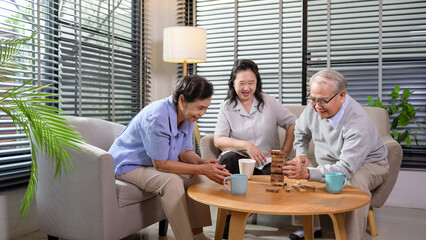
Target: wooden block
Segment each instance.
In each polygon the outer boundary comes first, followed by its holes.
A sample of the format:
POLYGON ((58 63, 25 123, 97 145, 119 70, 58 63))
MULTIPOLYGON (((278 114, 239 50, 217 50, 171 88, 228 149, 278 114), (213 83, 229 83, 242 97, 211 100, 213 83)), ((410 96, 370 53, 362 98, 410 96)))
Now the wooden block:
POLYGON ((274 181, 282 181, 283 183, 284 179, 284 175, 281 173, 282 174, 275 173, 271 173, 271 182, 274 181))
POLYGON ((292 192, 294 189, 291 187, 285 187, 285 192, 292 192))
POLYGON ((281 191, 282 187, 270 186, 266 188, 266 191, 269 192, 277 193, 281 191))
POLYGON ((301 187, 301 185, 297 184, 293 184, 293 189, 294 187, 297 191, 301 192, 305 192, 306 190, 301 187))
POLYGON ((271 150, 271 155, 283 155, 282 150, 271 150))
POLYGON ((280 165, 276 166, 271 166, 271 170, 278 170, 282 171, 282 166, 278 166, 280 165))
POLYGON ((282 187, 285 186, 285 183, 281 182, 271 182, 271 185, 274 186, 282 187))
POLYGON ((307 190, 314 192, 315 192, 316 188, 316 187, 311 185, 305 184, 301 184, 301 188, 302 187, 307 190))
POLYGON ((271 165, 271 173, 283 174, 283 168, 282 170, 283 165, 281 164, 282 165, 277 164, 279 165, 271 165))
POLYGON ((285 165, 284 164, 283 162, 278 163, 272 162, 271 164, 271 168, 281 168, 285 165))
POLYGON ((271 161, 272 163, 270 164, 278 163, 282 163, 283 165, 284 161, 283 156, 279 155, 281 156, 272 156, 271 161))
POLYGON ((282 176, 283 172, 282 168, 271 168, 271 175, 272 173, 277 174, 281 174, 282 176))

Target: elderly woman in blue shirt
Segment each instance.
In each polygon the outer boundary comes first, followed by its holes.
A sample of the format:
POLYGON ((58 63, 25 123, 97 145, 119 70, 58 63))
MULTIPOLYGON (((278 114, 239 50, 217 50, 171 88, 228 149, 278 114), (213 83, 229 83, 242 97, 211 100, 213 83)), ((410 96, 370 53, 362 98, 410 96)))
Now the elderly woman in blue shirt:
POLYGON ((160 196, 163 209, 172 228, 176 239, 209 239, 203 233, 203 227, 211 225, 211 220, 209 207, 190 199, 186 193, 189 186, 200 181, 201 174, 218 183, 222 183, 225 177, 230 175, 223 165, 219 165, 217 159, 202 159, 192 151, 192 139, 194 124, 206 111, 211 102, 211 97, 213 93, 213 85, 203 77, 196 75, 184 76, 177 84, 172 96, 152 103, 141 110, 132 120, 127 127, 116 139, 109 151, 113 155, 117 179, 129 182, 148 192, 152 192, 160 196))

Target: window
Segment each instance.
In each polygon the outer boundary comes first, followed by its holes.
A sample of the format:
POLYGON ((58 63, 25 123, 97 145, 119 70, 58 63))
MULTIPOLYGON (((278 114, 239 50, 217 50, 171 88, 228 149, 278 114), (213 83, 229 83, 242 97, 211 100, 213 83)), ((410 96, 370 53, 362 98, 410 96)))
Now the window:
MULTIPOLYGON (((207 63, 197 64, 197 72, 204 76, 215 85, 215 93, 209 111, 198 121, 202 135, 213 133, 220 104, 225 99, 227 91, 227 83, 234 60, 240 58, 252 59, 258 64, 263 83, 263 91, 274 96, 284 104, 302 104, 306 93, 304 89, 310 76, 319 70, 330 67, 342 72, 348 80, 348 93, 364 106, 368 104, 367 95, 388 101, 388 95, 396 84, 415 91, 411 98, 416 107, 424 110, 415 119, 425 129, 426 83, 426 60, 424 56, 426 48, 426 19, 422 14, 426 9, 425 1, 367 1, 347 0, 343 1, 319 0, 302 1, 280 0, 248 1, 220 0, 216 1, 196 0, 197 25, 207 29, 207 63), (306 44, 307 60, 305 65, 303 53, 306 44), (306 43, 301 39, 306 38, 306 43)), ((404 155, 403 168, 426 168, 426 134, 418 134, 419 146, 404 147, 404 155)), ((409 125, 406 129, 413 130, 416 125, 409 125)))
MULTIPOLYGON (((125 124, 149 101, 150 67, 148 32, 148 13, 146 7, 148 1, 128 0, 117 1, 67 0, 0 0, 0 38, 12 38, 16 36, 27 36, 36 29, 39 33, 30 46, 22 46, 20 56, 16 60, 26 63, 29 67, 28 71, 23 71, 11 81, 0 81, 0 90, 18 85, 32 78, 35 84, 52 84, 49 91, 59 94, 59 99, 63 101, 58 107, 67 115, 101 118, 125 124), (23 56, 30 57, 38 61, 26 60, 23 56)), ((29 144, 24 135, 15 130, 11 120, 7 119, 5 114, 0 113, 0 189, 26 184, 29 175, 30 161, 30 151, 29 144)))
MULTIPOLYGON (((308 2, 308 50, 310 54, 310 61, 308 65, 308 76, 321 69, 329 67, 339 71, 348 79, 348 93, 363 106, 368 104, 367 96, 369 95, 376 99, 380 97, 386 105, 390 104, 388 95, 392 92, 395 85, 400 85, 401 89, 410 88, 414 93, 410 98, 415 108, 424 109, 416 115, 416 120, 424 129, 426 124, 423 119, 426 115, 426 60, 424 53, 426 49, 426 19, 423 15, 426 9, 426 3, 422 1, 337 1, 317 0, 308 2)), ((403 168, 426 168, 426 134, 422 133, 417 135, 419 146, 414 143, 409 147, 403 146, 404 153, 403 168)), ((416 125, 410 123, 405 129, 409 130, 418 129, 416 125)))
POLYGON ((302 43, 301 14, 302 6, 299 0, 287 1, 272 1, 268 0, 256 1, 241 1, 225 0, 217 1, 197 0, 197 26, 205 28, 207 32, 207 62, 197 64, 197 73, 204 76, 214 84, 215 90, 211 105, 205 115, 198 121, 201 134, 213 133, 220 104, 225 99, 227 92, 227 83, 235 59, 251 59, 258 64, 261 77, 263 91, 277 98, 284 104, 302 104, 302 83, 301 79, 302 67, 302 43))

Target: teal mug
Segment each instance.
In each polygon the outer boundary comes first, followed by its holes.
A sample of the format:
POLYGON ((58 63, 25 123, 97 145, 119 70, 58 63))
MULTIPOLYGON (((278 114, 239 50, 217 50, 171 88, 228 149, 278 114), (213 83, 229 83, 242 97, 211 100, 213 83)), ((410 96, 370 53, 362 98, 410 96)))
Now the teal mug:
POLYGON ((233 195, 245 195, 247 191, 248 182, 248 178, 247 175, 243 174, 232 174, 231 176, 225 177, 223 183, 226 189, 230 191, 232 194, 233 195), (230 178, 230 182, 231 188, 228 188, 226 184, 226 180, 230 178))
POLYGON ((332 172, 330 173, 326 173, 325 175, 326 187, 328 192, 331 193, 340 193, 347 183, 347 178, 344 174, 337 172, 332 172))

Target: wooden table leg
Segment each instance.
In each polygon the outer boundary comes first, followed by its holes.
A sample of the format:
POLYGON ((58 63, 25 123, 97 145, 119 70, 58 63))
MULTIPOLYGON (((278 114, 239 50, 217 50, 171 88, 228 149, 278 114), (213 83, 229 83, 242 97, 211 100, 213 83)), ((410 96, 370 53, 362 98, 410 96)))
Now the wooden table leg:
POLYGON ((346 240, 346 233, 344 221, 342 213, 336 213, 332 214, 333 213, 329 214, 332 220, 334 228, 336 240, 346 240))
POLYGON ((232 211, 231 216, 229 234, 229 236, 228 236, 230 240, 242 240, 244 237, 245 229, 247 220, 250 215, 250 213, 244 212, 232 211))
POLYGON ((222 240, 223 238, 224 229, 226 220, 226 215, 227 217, 228 210, 223 209, 219 208, 218 207, 217 216, 216 226, 215 235, 215 240, 222 240))
POLYGON ((313 240, 314 238, 314 229, 313 216, 311 215, 303 215, 302 217, 303 227, 305 238, 307 240, 313 240))

